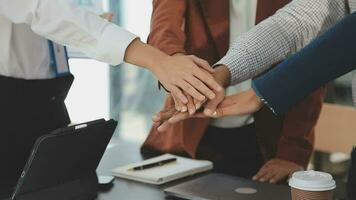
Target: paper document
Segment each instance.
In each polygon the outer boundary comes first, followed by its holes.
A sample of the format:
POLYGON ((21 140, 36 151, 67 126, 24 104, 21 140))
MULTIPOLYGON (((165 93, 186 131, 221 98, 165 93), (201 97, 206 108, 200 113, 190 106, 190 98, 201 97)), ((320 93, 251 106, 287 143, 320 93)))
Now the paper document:
POLYGON ((209 161, 195 160, 187 158, 177 156, 169 154, 165 154, 160 156, 137 163, 124 166, 112 170, 113 175, 121 178, 133 180, 146 183, 159 185, 165 183, 188 176, 207 171, 213 169, 213 163, 209 161), (156 166, 151 168, 140 170, 132 170, 137 167, 158 162, 173 158, 176 158, 177 160, 161 166, 156 166))

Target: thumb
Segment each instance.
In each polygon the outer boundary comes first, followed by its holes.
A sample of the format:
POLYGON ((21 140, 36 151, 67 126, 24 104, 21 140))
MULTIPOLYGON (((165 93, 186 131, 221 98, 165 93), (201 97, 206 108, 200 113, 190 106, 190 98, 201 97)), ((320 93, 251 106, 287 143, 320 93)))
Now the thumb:
POLYGON ((227 116, 235 115, 233 109, 234 109, 234 105, 231 105, 227 106, 221 106, 217 107, 217 108, 210 116, 213 118, 219 118, 227 116))
POLYGON ((213 100, 208 101, 204 107, 204 114, 208 116, 209 116, 213 115, 216 110, 218 106, 224 99, 225 95, 224 94, 220 95, 221 94, 217 95, 213 100))
POLYGON ((243 115, 251 113, 249 112, 253 113, 252 109, 250 108, 251 106, 245 103, 244 103, 237 99, 232 99, 231 97, 227 97, 217 108, 215 112, 208 116, 210 116, 214 118, 219 118, 227 116, 239 115, 243 115))
POLYGON ((205 107, 204 112, 205 115, 214 118, 218 118, 223 117, 227 115, 232 115, 232 110, 231 110, 236 103, 235 100, 234 96, 225 96, 227 97, 222 96, 220 101, 220 99, 215 100, 215 99, 208 102, 205 107))

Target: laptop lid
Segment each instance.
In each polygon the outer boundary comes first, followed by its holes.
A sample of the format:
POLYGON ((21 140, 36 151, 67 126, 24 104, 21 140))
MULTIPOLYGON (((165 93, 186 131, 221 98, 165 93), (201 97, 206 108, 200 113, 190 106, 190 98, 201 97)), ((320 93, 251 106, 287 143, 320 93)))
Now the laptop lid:
POLYGON ((291 199, 289 187, 285 186, 257 182, 222 174, 213 173, 175 186, 168 188, 164 190, 167 195, 184 199, 195 200, 264 200, 268 199, 279 200, 287 200, 291 199))
POLYGON ((74 182, 78 180, 84 179, 95 174, 96 169, 116 128, 117 122, 113 120, 106 121, 102 119, 86 123, 60 129, 54 131, 50 134, 42 136, 36 141, 35 145, 19 180, 16 188, 11 199, 16 199, 18 196, 33 193, 70 182, 74 182))

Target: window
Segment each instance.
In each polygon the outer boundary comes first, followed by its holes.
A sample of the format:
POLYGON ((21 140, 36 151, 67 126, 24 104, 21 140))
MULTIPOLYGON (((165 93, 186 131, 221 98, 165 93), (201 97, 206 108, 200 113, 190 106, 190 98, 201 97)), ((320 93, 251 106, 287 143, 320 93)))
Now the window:
MULTIPOLYGON (((66 100, 66 104, 71 118, 72 123, 79 123, 96 119, 109 117, 109 67, 107 64, 87 58, 84 54, 74 49, 68 48, 68 53, 70 58, 69 63, 71 71, 75 77, 73 84, 66 100)), ((105 0, 70 0, 85 8, 100 15, 103 12, 108 9, 108 2, 105 0)))
MULTIPOLYGON (((120 127, 117 131, 120 136, 127 140, 140 141, 144 140, 152 124, 151 119, 154 113, 158 111, 162 107, 163 103, 164 93, 157 90, 157 81, 149 71, 126 64, 122 64, 119 69, 113 69, 110 76, 111 78, 111 87, 110 91, 111 97, 111 110, 110 108, 111 117, 118 119, 120 127)), ((121 14, 121 25, 140 37, 142 41, 146 41, 149 33, 152 8, 152 0, 122 0, 120 12, 121 14)))
POLYGON ((326 102, 340 104, 350 106, 354 106, 354 104, 352 96, 352 85, 351 85, 353 77, 353 75, 354 77, 356 72, 355 71, 347 74, 339 78, 332 82, 327 85, 328 90, 326 98, 326 102))
POLYGON ((79 59, 70 59, 69 62, 71 71, 75 77, 75 79, 66 100, 66 104, 73 124, 82 122, 89 121, 101 118, 109 118, 109 82, 108 65, 91 59, 79 59))
MULTIPOLYGON (((73 123, 77 123, 102 118, 113 118, 119 121, 115 137, 119 136, 127 140, 140 141, 144 140, 152 124, 151 118, 153 114, 159 110, 163 104, 163 99, 165 94, 157 90, 157 81, 149 71, 127 64, 123 64, 119 66, 108 66, 107 64, 87 58, 77 50, 69 49, 71 72, 75 75, 75 80, 66 100, 67 107, 73 123)), ((119 24, 139 36, 145 42, 149 33, 150 24, 150 20, 152 9, 152 0, 124 0, 120 1, 116 0, 72 0, 82 6, 99 14, 105 11, 110 11, 114 13, 114 22, 119 24)))

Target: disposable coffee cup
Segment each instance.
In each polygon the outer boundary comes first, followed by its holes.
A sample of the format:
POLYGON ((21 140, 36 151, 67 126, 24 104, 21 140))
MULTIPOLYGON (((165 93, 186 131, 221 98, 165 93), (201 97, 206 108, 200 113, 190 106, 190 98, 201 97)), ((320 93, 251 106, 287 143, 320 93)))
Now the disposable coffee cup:
POLYGON ((292 200, 333 200, 333 191, 336 187, 335 182, 330 174, 322 172, 314 171, 305 171, 295 172, 292 177, 289 181, 289 185, 291 189, 292 200))

